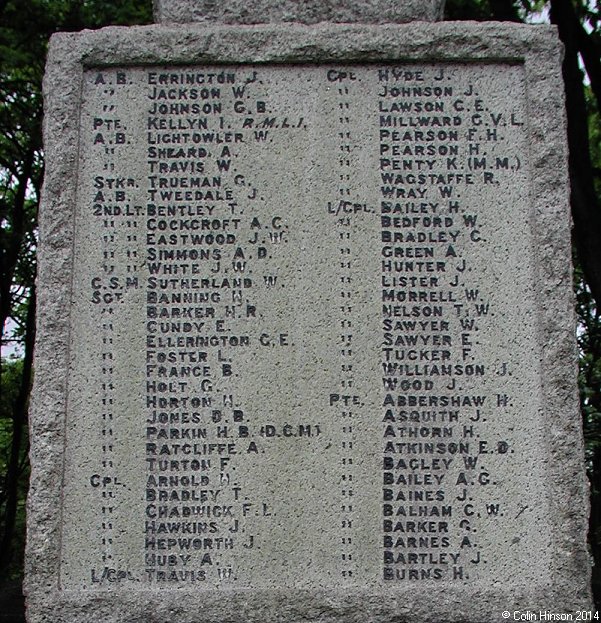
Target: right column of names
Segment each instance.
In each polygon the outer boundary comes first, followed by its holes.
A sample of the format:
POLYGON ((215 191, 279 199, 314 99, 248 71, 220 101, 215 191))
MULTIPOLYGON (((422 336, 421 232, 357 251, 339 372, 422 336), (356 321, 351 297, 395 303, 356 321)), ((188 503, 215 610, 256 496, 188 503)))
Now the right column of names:
MULTIPOLYGON (((513 474, 514 435, 516 410, 512 393, 512 357, 525 321, 520 315, 519 294, 527 287, 522 266, 513 276, 511 271, 521 252, 509 247, 528 229, 522 161, 524 113, 519 68, 514 67, 503 94, 493 71, 441 66, 377 68, 381 187, 380 191, 383 402, 382 406, 383 490, 383 581, 430 580, 470 581, 485 576, 489 561, 496 537, 510 529, 509 514, 517 516, 529 507, 504 497, 504 485, 513 474), (516 215, 523 208, 521 233, 513 241, 516 215), (511 279, 515 279, 516 291, 511 293, 511 279)), ((518 459, 523 468, 527 457, 518 459)))

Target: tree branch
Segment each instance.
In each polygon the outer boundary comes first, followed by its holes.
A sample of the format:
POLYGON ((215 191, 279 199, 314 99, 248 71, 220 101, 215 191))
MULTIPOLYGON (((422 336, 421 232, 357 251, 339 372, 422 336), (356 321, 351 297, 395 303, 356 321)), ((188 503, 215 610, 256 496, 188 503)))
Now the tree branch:
POLYGON ((601 263, 598 257, 599 240, 601 240, 601 215, 595 190, 588 135, 586 99, 584 95, 583 78, 578 62, 577 30, 571 16, 575 17, 570 0, 551 0, 551 21, 558 26, 559 35, 565 47, 565 55, 563 66, 567 115, 567 126, 569 153, 569 167, 571 187, 571 204, 574 227, 574 240, 586 280, 590 288, 597 307, 601 307, 601 263))
POLYGON ((27 185, 32 174, 34 157, 34 150, 31 148, 25 159, 22 172, 19 178, 17 190, 13 201, 11 220, 12 229, 9 240, 5 244, 5 252, 1 255, 0 276, 0 337, 2 337, 6 320, 12 313, 12 300, 11 291, 16 267, 25 232, 25 209, 27 185))

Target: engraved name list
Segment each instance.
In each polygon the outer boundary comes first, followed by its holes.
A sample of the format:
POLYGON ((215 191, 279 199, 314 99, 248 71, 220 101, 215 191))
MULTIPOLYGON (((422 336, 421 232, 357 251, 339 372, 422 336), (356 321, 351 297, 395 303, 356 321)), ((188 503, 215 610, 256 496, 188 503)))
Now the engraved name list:
POLYGON ((391 586, 404 582, 527 582, 536 571, 528 560, 548 556, 542 542, 547 509, 540 470, 531 450, 542 440, 542 421, 523 414, 541 412, 534 336, 531 242, 523 66, 517 64, 410 63, 351 65, 136 67, 87 69, 84 75, 73 292, 73 325, 65 465, 61 584, 66 588, 147 587, 391 586))

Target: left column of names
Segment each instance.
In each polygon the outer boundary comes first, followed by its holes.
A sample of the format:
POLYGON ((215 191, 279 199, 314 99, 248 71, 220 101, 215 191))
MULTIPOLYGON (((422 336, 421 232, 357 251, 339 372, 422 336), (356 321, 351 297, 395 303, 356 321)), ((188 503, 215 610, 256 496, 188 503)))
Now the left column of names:
POLYGON ((126 372, 134 362, 127 359, 119 345, 127 341, 133 346, 128 357, 135 356, 137 321, 135 310, 139 305, 124 305, 126 300, 141 300, 143 283, 140 276, 141 260, 137 251, 145 209, 142 201, 145 181, 139 168, 139 146, 134 139, 137 114, 129 96, 133 82, 128 69, 100 69, 85 71, 80 130, 78 196, 75 217, 74 274, 71 314, 77 319, 72 332, 70 386, 66 436, 68 449, 65 461, 65 511, 70 517, 64 522, 63 549, 70 564, 63 566, 62 583, 66 588, 78 583, 76 578, 84 578, 87 586, 140 580, 130 561, 132 545, 122 546, 128 534, 123 526, 134 486, 132 473, 125 469, 120 441, 129 436, 133 421, 127 414, 133 401, 138 400, 137 379, 126 372), (87 537, 94 546, 93 556, 74 551, 83 530, 93 530, 87 537))

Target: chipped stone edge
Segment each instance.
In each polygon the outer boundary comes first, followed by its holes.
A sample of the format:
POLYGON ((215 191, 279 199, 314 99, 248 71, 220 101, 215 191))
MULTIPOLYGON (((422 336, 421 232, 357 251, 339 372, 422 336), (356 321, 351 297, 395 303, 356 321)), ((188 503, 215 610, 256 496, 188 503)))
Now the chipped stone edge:
POLYGON ((35 379, 30 411, 32 475, 28 506, 28 532, 25 591, 28 597, 28 623, 86 623, 93 619, 105 622, 151 623, 248 622, 313 620, 328 623, 471 621, 501 621, 501 609, 551 609, 561 613, 591 608, 590 563, 585 542, 588 525, 588 493, 583 467, 583 446, 576 384, 577 360, 571 265, 569 201, 564 109, 559 44, 553 27, 488 23, 445 23, 373 26, 325 25, 313 26, 202 27, 198 26, 114 28, 76 34, 57 34, 52 38, 44 87, 47 108, 44 126, 47 169, 42 197, 38 280, 39 302, 35 359, 35 379), (530 189, 537 313, 548 460, 547 484, 552 530, 548 545, 552 561, 551 575, 535 587, 494 587, 434 583, 412 584, 371 591, 356 588, 330 591, 280 590, 128 590, 69 591, 60 589, 61 535, 61 496, 69 357, 74 215, 78 169, 79 116, 83 70, 87 67, 149 64, 270 62, 279 63, 400 61, 413 59, 419 62, 467 61, 524 63, 529 117, 527 128, 532 172, 530 189))

